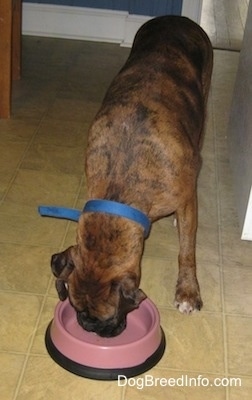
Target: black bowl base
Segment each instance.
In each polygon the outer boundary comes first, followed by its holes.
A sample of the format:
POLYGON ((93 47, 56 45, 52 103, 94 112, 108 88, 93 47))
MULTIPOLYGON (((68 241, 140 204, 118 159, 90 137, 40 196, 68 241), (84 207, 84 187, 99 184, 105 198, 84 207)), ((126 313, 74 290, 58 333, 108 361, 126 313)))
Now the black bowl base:
POLYGON ((150 357, 145 360, 142 364, 126 368, 118 368, 112 369, 96 368, 85 365, 80 364, 70 359, 60 352, 57 348, 53 342, 51 338, 50 332, 52 321, 51 321, 47 328, 45 336, 45 344, 48 352, 52 359, 59 365, 66 370, 70 372, 79 376, 91 379, 102 380, 118 380, 119 374, 128 378, 139 375, 147 371, 153 367, 159 362, 163 355, 165 350, 166 344, 165 336, 163 331, 161 327, 161 339, 159 347, 156 350, 150 357))

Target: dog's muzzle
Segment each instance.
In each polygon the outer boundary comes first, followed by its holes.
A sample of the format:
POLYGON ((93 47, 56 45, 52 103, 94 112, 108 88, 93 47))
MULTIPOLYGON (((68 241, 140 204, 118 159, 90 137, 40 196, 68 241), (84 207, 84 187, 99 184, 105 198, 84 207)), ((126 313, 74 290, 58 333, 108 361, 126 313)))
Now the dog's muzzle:
POLYGON ((88 313, 84 311, 82 312, 77 311, 77 320, 80 326, 84 329, 89 332, 94 332, 98 334, 99 336, 104 337, 113 337, 119 335, 126 327, 126 317, 122 319, 118 324, 118 322, 115 318, 111 318, 104 321, 102 321, 97 318, 95 318, 88 316, 88 313))

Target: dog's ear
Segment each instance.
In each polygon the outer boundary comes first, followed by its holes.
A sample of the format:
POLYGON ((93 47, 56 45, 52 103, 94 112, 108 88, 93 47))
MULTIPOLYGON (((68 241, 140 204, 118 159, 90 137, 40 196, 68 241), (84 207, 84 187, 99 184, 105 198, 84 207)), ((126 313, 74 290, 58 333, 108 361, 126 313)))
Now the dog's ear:
POLYGON ((70 247, 63 252, 55 254, 51 257, 51 268, 54 275, 56 276, 55 287, 57 291, 60 300, 63 301, 68 297, 68 291, 66 285, 67 280, 69 276, 72 272, 75 266, 72 257, 71 253, 72 251, 72 247, 70 247))
POLYGON ((55 282, 55 287, 57 291, 59 299, 62 301, 64 301, 68 296, 68 291, 66 287, 66 284, 64 280, 58 278, 55 282))
POLYGON ((131 311, 139 306, 142 301, 147 297, 143 291, 137 287, 135 286, 134 281, 133 279, 129 278, 122 280, 120 287, 120 308, 124 308, 127 312, 131 311))
POLYGON ((72 247, 70 247, 64 251, 63 252, 52 255, 51 260, 51 268, 54 275, 64 281, 66 281, 69 276, 75 267, 71 254, 72 247))

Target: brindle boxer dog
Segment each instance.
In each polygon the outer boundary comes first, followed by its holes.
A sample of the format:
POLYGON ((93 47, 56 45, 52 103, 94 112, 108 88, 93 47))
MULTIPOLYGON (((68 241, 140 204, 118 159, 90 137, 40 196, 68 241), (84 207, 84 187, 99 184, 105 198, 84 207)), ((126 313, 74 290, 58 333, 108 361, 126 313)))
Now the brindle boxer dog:
MULTIPOLYGON (((174 304, 183 313, 188 314, 203 307, 196 275, 195 249, 197 222, 197 178, 201 164, 200 150, 213 61, 212 46, 207 36, 197 24, 184 17, 162 16, 151 20, 143 25, 136 35, 129 58, 109 88, 89 132, 86 160, 86 171, 89 199, 107 199, 132 206, 146 214, 151 222, 174 213, 178 221, 179 244, 179 271, 174 304)), ((52 255, 52 270, 57 279, 57 288, 61 299, 68 297, 76 311, 79 323, 85 329, 107 337, 118 335, 125 328, 127 313, 139 306, 145 295, 139 288, 140 278, 140 265, 144 243, 144 233, 142 225, 126 218, 101 212, 83 212, 79 220, 77 234, 77 244, 58 254, 52 255)))

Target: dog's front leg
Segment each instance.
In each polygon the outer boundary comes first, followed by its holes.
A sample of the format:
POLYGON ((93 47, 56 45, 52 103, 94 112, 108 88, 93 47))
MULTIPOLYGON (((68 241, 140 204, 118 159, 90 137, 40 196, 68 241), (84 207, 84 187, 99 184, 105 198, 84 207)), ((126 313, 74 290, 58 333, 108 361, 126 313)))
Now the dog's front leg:
POLYGON ((179 236, 180 249, 179 254, 179 272, 175 297, 175 305, 179 310, 180 312, 188 314, 196 310, 200 310, 203 304, 200 295, 199 285, 197 280, 196 271, 195 248, 196 244, 197 218, 197 197, 195 193, 190 201, 185 206, 178 209, 176 213, 177 217, 179 236))

